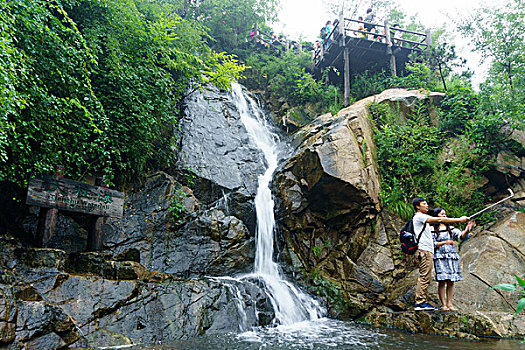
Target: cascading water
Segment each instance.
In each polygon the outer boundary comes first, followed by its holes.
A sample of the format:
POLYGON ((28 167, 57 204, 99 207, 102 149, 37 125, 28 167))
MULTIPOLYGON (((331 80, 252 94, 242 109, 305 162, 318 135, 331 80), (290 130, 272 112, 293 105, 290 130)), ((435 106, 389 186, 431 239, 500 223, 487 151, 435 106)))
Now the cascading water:
POLYGON ((301 321, 317 319, 325 312, 314 299, 298 290, 293 284, 283 279, 279 271, 278 265, 273 260, 274 231, 275 227, 274 206, 270 185, 273 174, 278 165, 281 144, 277 135, 271 131, 262 111, 254 100, 244 94, 239 84, 232 84, 232 93, 233 99, 239 111, 241 119, 254 143, 263 153, 268 166, 264 174, 259 176, 258 187, 255 202, 257 221, 257 241, 254 273, 249 277, 255 277, 262 281, 267 289, 267 293, 275 311, 277 324, 288 325, 301 321))

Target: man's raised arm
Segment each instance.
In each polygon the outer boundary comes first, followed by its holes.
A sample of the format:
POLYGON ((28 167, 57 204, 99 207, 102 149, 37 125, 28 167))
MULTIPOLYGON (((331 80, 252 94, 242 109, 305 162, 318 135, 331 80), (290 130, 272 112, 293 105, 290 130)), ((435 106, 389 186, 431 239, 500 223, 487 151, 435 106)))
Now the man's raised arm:
POLYGON ((430 224, 435 223, 465 223, 469 221, 469 217, 465 216, 463 216, 459 218, 437 217, 432 217, 432 216, 427 218, 425 222, 430 224))

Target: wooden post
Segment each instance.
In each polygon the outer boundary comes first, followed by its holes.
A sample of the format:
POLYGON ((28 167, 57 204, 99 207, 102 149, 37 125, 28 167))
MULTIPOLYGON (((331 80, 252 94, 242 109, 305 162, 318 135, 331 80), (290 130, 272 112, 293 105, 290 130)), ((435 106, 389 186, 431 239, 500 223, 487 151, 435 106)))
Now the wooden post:
MULTIPOLYGON (((90 216, 89 220, 88 235, 87 242, 86 251, 101 251, 103 244, 103 228, 105 220, 104 216, 90 216)), ((103 178, 96 178, 95 185, 103 187, 107 187, 103 178)))
MULTIPOLYGON (((49 242, 53 236, 56 228, 58 209, 52 208, 46 208, 42 207, 40 208, 36 236, 36 244, 40 247, 46 248, 49 242)), ((55 167, 55 177, 64 177, 64 167, 59 165, 55 167)))
POLYGON ((48 244, 54 234, 56 227, 58 209, 47 208, 41 207, 39 212, 38 223, 36 234, 36 242, 37 246, 45 248, 48 244))
POLYGON ((350 91, 351 87, 350 76, 350 60, 349 49, 346 45, 346 37, 345 24, 344 19, 343 10, 341 10, 340 15, 340 26, 342 34, 341 38, 342 47, 344 47, 344 56, 343 54, 344 64, 343 72, 344 80, 344 104, 347 108, 350 104, 350 91))
POLYGON ((339 46, 341 47, 345 46, 346 40, 345 41, 346 35, 344 19, 343 11, 341 10, 339 17, 339 32, 341 33, 340 37, 339 46))
POLYGON ((385 24, 385 32, 387 48, 386 53, 389 56, 390 60, 390 67, 391 75, 393 76, 397 76, 396 65, 395 56, 392 49, 392 42, 389 23, 386 19, 385 24))
POLYGON ((345 107, 348 107, 350 104, 350 91, 351 87, 350 76, 350 61, 349 48, 345 46, 344 51, 344 91, 345 107))
POLYGON ((397 65, 396 60, 395 53, 392 53, 390 59, 391 72, 393 76, 397 76, 397 65))
POLYGON ((427 48, 430 48, 431 44, 432 46, 431 32, 428 28, 427 30, 426 28, 425 33, 427 48))

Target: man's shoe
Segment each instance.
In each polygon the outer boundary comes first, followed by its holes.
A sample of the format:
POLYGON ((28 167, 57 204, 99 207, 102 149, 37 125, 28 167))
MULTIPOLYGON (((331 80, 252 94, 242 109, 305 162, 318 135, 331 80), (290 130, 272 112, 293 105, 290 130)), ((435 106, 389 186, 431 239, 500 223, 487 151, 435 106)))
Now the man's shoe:
POLYGON ((417 311, 427 310, 428 311, 433 311, 438 310, 438 308, 431 305, 425 302, 424 303, 418 304, 416 303, 414 306, 414 310, 417 311))

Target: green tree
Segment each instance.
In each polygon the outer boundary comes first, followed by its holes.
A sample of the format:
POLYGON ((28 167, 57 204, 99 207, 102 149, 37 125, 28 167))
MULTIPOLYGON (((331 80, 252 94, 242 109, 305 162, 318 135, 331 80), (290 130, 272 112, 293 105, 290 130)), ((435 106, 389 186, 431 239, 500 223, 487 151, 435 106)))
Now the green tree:
POLYGON ((447 85, 446 81, 451 72, 454 67, 462 67, 466 64, 466 60, 458 57, 455 51, 455 46, 444 43, 439 43, 441 44, 432 45, 429 49, 425 51, 424 58, 430 67, 432 69, 439 73, 439 76, 443 85, 444 90, 447 91, 447 85))
POLYGON ((485 60, 489 60, 491 65, 488 78, 481 87, 483 108, 489 113, 498 114, 502 118, 518 122, 522 120, 525 109, 524 101, 525 97, 525 49, 525 3, 521 0, 507 0, 498 7, 485 7, 477 10, 460 24, 460 28, 467 38, 472 41, 475 46, 475 50, 479 52, 485 60))
POLYGON ((335 109, 339 110, 342 106, 339 91, 335 86, 326 84, 321 81, 316 80, 308 70, 311 65, 311 58, 310 53, 303 52, 297 53, 290 51, 280 56, 276 56, 272 54, 262 53, 253 53, 246 58, 247 65, 251 66, 259 76, 263 76, 268 77, 267 85, 272 98, 277 99, 284 98, 289 107, 303 106, 306 104, 314 105, 317 112, 321 113, 329 111, 335 112, 335 109))
POLYGON ((61 1, 21 0, 0 2, 0 37, 2 70, 0 77, 0 181, 8 180, 24 185, 31 174, 51 172, 55 164, 65 165, 67 177, 81 179, 87 175, 101 175, 120 184, 138 178, 146 172, 168 166, 174 157, 173 144, 180 102, 189 89, 190 81, 196 89, 211 83, 223 88, 228 88, 232 80, 236 79, 244 68, 233 56, 214 52, 207 44, 207 29, 199 23, 180 17, 175 2, 156 0, 75 0, 61 1))
POLYGON ((179 2, 186 17, 200 22, 210 30, 210 37, 213 39, 210 45, 219 51, 224 51, 229 52, 240 44, 244 42, 251 28, 256 24, 260 27, 276 19, 279 4, 279 0, 246 0, 242 1, 234 0, 184 0, 179 2))

